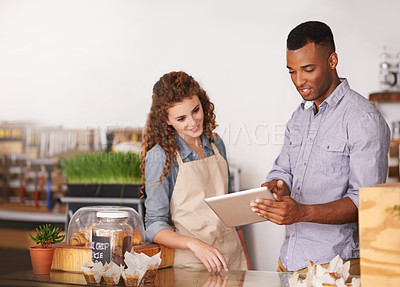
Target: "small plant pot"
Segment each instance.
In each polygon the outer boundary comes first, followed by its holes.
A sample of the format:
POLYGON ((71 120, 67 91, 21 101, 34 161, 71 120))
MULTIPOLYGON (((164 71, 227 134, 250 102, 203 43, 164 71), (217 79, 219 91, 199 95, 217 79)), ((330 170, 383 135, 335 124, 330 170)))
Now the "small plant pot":
POLYGON ((38 275, 45 274, 49 274, 51 269, 52 261, 54 253, 55 248, 53 247, 46 248, 36 247, 30 247, 29 249, 30 253, 33 271, 33 273, 38 275))

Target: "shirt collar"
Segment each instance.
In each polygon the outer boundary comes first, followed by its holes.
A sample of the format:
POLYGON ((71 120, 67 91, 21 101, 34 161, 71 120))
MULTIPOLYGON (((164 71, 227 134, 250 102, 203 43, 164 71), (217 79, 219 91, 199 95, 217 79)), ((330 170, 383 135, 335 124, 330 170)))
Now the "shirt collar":
POLYGON ((307 101, 303 100, 303 104, 302 102, 304 109, 305 109, 307 110, 314 106, 314 102, 312 101, 307 101))
MULTIPOLYGON (((179 135, 175 130, 176 136, 176 141, 177 145, 179 148, 179 153, 182 159, 183 160, 188 157, 191 153, 192 151, 188 145, 186 143, 179 135)), ((200 137, 202 144, 203 148, 203 152, 206 149, 212 150, 211 142, 208 137, 204 135, 204 132, 200 137)))
MULTIPOLYGON (((350 88, 348 82, 346 78, 340 78, 341 83, 337 86, 333 92, 322 102, 320 106, 327 105, 332 107, 336 105, 343 97, 350 88)), ((303 100, 302 102, 303 108, 307 110, 314 106, 314 101, 307 101, 303 100)))
POLYGON ((325 101, 327 105, 331 107, 335 106, 343 97, 347 92, 350 88, 347 79, 343 78, 340 78, 341 83, 340 83, 332 93, 321 105, 322 105, 325 101))

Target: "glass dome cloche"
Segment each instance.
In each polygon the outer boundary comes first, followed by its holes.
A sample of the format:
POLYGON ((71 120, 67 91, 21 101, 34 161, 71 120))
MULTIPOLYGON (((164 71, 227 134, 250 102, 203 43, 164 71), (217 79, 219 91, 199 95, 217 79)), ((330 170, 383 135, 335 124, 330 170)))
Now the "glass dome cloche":
POLYGON ((92 240, 92 226, 96 223, 98 219, 96 213, 102 211, 126 211, 128 214, 128 223, 133 229, 133 237, 131 241, 133 245, 139 245, 144 243, 145 234, 143 221, 141 216, 132 207, 120 206, 86 206, 79 209, 74 213, 69 223, 67 232, 66 241, 69 245, 76 246, 83 246, 90 247, 92 240))

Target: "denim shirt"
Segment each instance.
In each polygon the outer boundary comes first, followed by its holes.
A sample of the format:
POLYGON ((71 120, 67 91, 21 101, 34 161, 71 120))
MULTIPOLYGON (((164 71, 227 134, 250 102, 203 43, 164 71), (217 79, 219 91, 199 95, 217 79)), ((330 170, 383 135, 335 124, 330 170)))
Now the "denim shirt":
MULTIPOLYGON (((291 191, 291 197, 298 202, 306 205, 322 204, 349 197, 358 208, 359 188, 372 186, 385 182, 388 165, 388 150, 390 142, 390 131, 388 125, 372 103, 351 89, 346 79, 341 79, 341 83, 327 99, 320 106, 317 114, 314 102, 303 102, 293 114, 286 127, 284 145, 270 172, 267 176, 267 181, 274 179, 283 179, 291 191)), ((293 271, 307 267, 307 259, 319 264, 329 263, 337 254, 345 260, 359 257, 358 222, 336 225, 301 222, 286 226, 286 233, 285 240, 280 252, 280 256, 283 264, 288 270, 293 271)))
MULTIPOLYGON (((166 156, 165 152, 160 145, 156 145, 147 152, 145 162, 145 178, 146 182, 145 186, 146 196, 145 204, 146 212, 145 216, 146 240, 152 242, 155 235, 160 231, 164 229, 172 229, 168 222, 170 215, 170 202, 176 181, 179 170, 179 166, 174 158, 171 162, 171 168, 168 174, 162 178, 161 182, 158 181, 163 172, 166 161, 166 156)), ((176 133, 176 142, 179 149, 179 153, 183 162, 189 162, 199 159, 198 155, 193 151, 189 147, 180 136, 176 133)), ((202 133, 201 139, 204 156, 207 157, 214 155, 210 139, 202 133)), ((225 146, 221 138, 218 136, 213 142, 224 159, 226 160, 226 153, 225 146)), ((232 193, 229 168, 228 166, 228 178, 229 176, 228 192, 232 193)))

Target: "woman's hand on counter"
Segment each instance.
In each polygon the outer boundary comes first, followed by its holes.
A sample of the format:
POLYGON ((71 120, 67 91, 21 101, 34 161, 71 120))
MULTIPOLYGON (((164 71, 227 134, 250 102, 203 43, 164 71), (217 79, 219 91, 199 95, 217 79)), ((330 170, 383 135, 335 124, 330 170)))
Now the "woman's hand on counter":
POLYGON ((218 249, 196 238, 183 235, 177 233, 169 229, 165 229, 158 232, 155 236, 153 240, 156 243, 164 245, 171 248, 188 250, 192 251, 197 258, 202 262, 209 272, 221 272, 223 267, 228 272, 228 266, 226 260, 218 249))
POLYGON ((218 249, 196 238, 189 237, 187 241, 187 248, 193 252, 200 260, 205 266, 210 273, 213 272, 217 273, 221 272, 223 267, 228 272, 228 266, 225 259, 221 253, 218 249))

